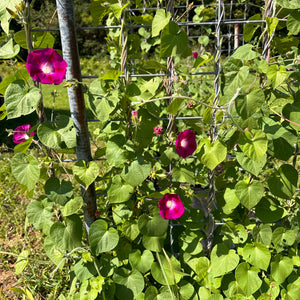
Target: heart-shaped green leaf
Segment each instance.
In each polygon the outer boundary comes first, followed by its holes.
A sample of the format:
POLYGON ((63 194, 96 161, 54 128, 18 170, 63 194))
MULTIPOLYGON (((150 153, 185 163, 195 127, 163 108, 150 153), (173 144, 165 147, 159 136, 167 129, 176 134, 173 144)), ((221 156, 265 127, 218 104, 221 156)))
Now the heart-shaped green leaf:
POLYGON ((240 288, 242 289, 246 296, 249 296, 253 294, 259 289, 262 284, 262 280, 259 278, 258 273, 259 270, 255 268, 251 268, 248 263, 244 262, 239 265, 236 270, 235 275, 236 280, 240 288))
POLYGON ((7 114, 7 118, 10 119, 19 117, 23 115, 27 115, 33 112, 38 106, 40 102, 41 98, 41 94, 39 89, 35 87, 28 88, 27 84, 22 80, 16 80, 9 85, 6 90, 4 98, 6 107, 7 114))
POLYGON ((271 253, 269 249, 264 245, 260 243, 254 243, 252 244, 246 244, 243 250, 242 254, 244 259, 249 263, 256 267, 264 270, 267 271, 270 261, 271 257, 271 253))
POLYGON ((201 157, 200 158, 202 163, 212 170, 219 164, 223 161, 225 160, 227 153, 227 148, 221 141, 217 140, 212 145, 208 142, 204 142, 203 148, 203 153, 201 157))
POLYGON ((82 232, 82 221, 78 215, 72 215, 65 218, 65 223, 57 222, 52 225, 50 229, 50 236, 53 241, 59 249, 66 250, 70 251, 76 248, 81 246, 82 232))
POLYGON ((234 249, 229 249, 225 244, 221 244, 221 243, 214 246, 211 253, 211 273, 212 271, 214 277, 218 277, 230 272, 236 268, 239 262, 239 256, 234 249))
POLYGON ((291 199, 296 191, 298 180, 298 174, 297 170, 291 165, 285 164, 279 167, 278 171, 274 172, 268 181, 268 185, 270 189, 270 192, 275 196, 285 199, 291 199))
POLYGON ((11 163, 11 170, 13 175, 19 183, 27 187, 29 191, 33 190, 34 188, 36 183, 40 177, 40 171, 39 164, 35 157, 31 155, 27 155, 23 153, 18 153, 13 156, 11 163))
POLYGON ((250 158, 256 161, 261 161, 267 150, 268 142, 266 134, 264 132, 257 130, 252 130, 252 134, 248 131, 247 131, 240 135, 239 140, 239 145, 244 154, 250 158))
POLYGON ((242 204, 248 209, 250 209, 258 204, 261 199, 264 195, 264 188, 263 184, 256 180, 251 181, 253 182, 248 183, 247 181, 243 180, 237 183, 235 187, 236 192, 235 190, 237 196, 242 204))
POLYGON ((50 177, 46 182, 44 187, 45 191, 46 194, 49 199, 50 200, 57 203, 61 205, 64 205, 73 194, 73 187, 71 182, 63 180, 60 182, 58 178, 54 177, 50 177))
POLYGON ((133 252, 129 254, 129 262, 132 268, 137 270, 143 274, 150 270, 151 264, 153 263, 154 259, 152 252, 148 250, 144 250, 143 254, 141 254, 141 251, 137 249, 133 252))
POLYGON ((99 173, 99 168, 96 162, 95 161, 91 161, 86 164, 85 161, 77 161, 73 168, 73 174, 75 175, 75 179, 81 184, 86 187, 87 187, 94 182, 97 177, 99 173))
POLYGON ((117 229, 111 228, 108 229, 108 224, 103 220, 97 220, 91 225, 89 233, 89 239, 91 250, 91 251, 97 255, 101 253, 109 251, 114 249, 117 245, 119 241, 119 237, 117 229))

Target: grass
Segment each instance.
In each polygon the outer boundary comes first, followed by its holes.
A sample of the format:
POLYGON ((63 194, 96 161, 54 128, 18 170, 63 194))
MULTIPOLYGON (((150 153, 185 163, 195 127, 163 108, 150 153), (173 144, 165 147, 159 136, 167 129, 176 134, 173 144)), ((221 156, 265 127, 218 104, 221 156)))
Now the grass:
POLYGON ((56 299, 56 297, 65 287, 65 283, 68 279, 66 274, 56 272, 53 278, 49 275, 55 269, 54 265, 48 261, 46 255, 42 249, 42 235, 30 225, 25 231, 25 226, 26 208, 31 199, 26 197, 22 192, 20 186, 12 176, 10 172, 10 165, 11 153, 2 151, 0 153, 0 167, 1 171, 0 176, 0 243, 0 299, 18 299, 22 298, 21 293, 27 289, 34 297, 34 299, 56 299), (20 275, 16 275, 14 267, 18 255, 25 249, 29 250, 29 264, 20 275))

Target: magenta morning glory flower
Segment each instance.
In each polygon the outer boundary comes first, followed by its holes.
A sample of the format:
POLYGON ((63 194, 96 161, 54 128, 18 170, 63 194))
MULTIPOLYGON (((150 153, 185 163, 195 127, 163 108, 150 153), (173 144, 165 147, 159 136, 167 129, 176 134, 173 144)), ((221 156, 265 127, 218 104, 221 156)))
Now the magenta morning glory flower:
POLYGON ((195 60, 198 56, 198 52, 192 52, 193 58, 195 58, 195 60))
POLYGON ((31 125, 27 124, 26 125, 22 125, 15 128, 13 136, 13 142, 17 144, 21 143, 27 140, 31 137, 34 136, 34 132, 32 131, 29 135, 30 128, 31 130, 31 125))
POLYGON ((180 198, 177 194, 166 193, 160 200, 158 204, 160 210, 160 214, 163 218, 168 220, 180 218, 184 212, 184 206, 180 198))
POLYGON ((155 135, 161 135, 163 132, 163 126, 158 126, 153 128, 154 130, 155 135))
POLYGON ((182 157, 185 158, 192 154, 196 149, 197 148, 197 144, 195 138, 195 132, 189 129, 179 133, 176 140, 175 145, 177 153, 182 157))
POLYGON ((46 48, 44 49, 38 49, 28 54, 27 58, 26 67, 28 72, 33 79, 44 84, 53 84, 57 85, 61 83, 65 77, 67 66, 66 61, 60 56, 58 52, 51 48, 46 48))

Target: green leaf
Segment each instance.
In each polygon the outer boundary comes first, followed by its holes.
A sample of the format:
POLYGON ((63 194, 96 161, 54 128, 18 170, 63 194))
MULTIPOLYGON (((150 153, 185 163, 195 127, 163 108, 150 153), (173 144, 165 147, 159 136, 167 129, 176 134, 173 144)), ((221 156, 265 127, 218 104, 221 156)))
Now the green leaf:
POLYGON ((274 172, 268 181, 268 185, 271 193, 275 196, 277 196, 284 199, 291 199, 296 191, 298 179, 298 173, 294 167, 290 165, 286 164, 284 164, 279 167, 278 171, 274 172))
POLYGON ((19 79, 22 80, 28 80, 30 77, 29 73, 28 73, 26 68, 22 68, 24 69, 20 69, 12 74, 5 77, 0 84, 0 94, 2 94, 4 95, 6 90, 10 83, 11 83, 19 79))
POLYGON ((56 118, 55 123, 42 123, 38 126, 37 133, 38 137, 43 144, 48 147, 55 149, 72 148, 76 146, 76 135, 75 130, 72 119, 64 115, 60 115, 56 118))
POLYGON ((14 12, 16 12, 16 8, 15 7, 21 2, 18 0, 3 0, 1 1, 0 14, 0 19, 2 28, 6 35, 9 35, 9 22, 11 18, 11 16, 7 10, 5 9, 7 8, 11 9, 14 12))
POLYGON ((162 31, 161 36, 160 57, 164 58, 172 56, 188 56, 184 54, 186 54, 190 55, 191 51, 188 47, 188 37, 185 31, 179 31, 179 27, 175 22, 171 21, 164 27, 162 31), (189 53, 186 52, 189 51, 189 53))
POLYGON ((58 269, 62 269, 66 261, 64 254, 65 251, 63 251, 57 247, 57 246, 52 240, 50 236, 46 236, 44 240, 44 244, 43 247, 47 255, 54 264, 60 268, 58 269))
POLYGON ((102 81, 103 80, 109 80, 116 81, 120 76, 121 75, 125 73, 119 70, 110 70, 106 72, 101 76, 102 81))
POLYGON ((138 186, 139 185, 149 176, 151 169, 151 163, 147 163, 143 158, 142 156, 138 155, 136 160, 132 162, 130 166, 125 166, 121 175, 124 180, 129 184, 134 187, 138 186))
POLYGON ((236 100, 235 101, 235 105, 237 113, 245 120, 252 116, 253 114, 259 110, 265 101, 265 99, 264 92, 260 89, 252 89, 251 92, 243 96, 238 96, 236 100))
POLYGON ((170 18, 170 12, 165 12, 165 10, 163 9, 159 9, 157 10, 152 22, 152 37, 158 36, 161 30, 163 30, 166 25, 168 25, 170 18))
POLYGON ((242 205, 243 205, 248 209, 250 209, 256 206, 264 195, 264 188, 263 184, 256 180, 254 180, 249 183, 247 181, 243 180, 238 182, 235 186, 236 194, 240 201, 242 205))
POLYGON ((137 222, 136 220, 132 221, 128 221, 124 222, 123 227, 122 225, 122 230, 125 237, 131 241, 133 241, 138 237, 140 233, 137 222))
POLYGON ((184 107, 184 101, 185 103, 184 99, 175 98, 175 99, 172 100, 172 101, 167 108, 167 113, 169 114, 176 115, 180 109, 184 107))
POLYGON ((175 182, 184 182, 192 184, 195 184, 195 174, 193 170, 190 169, 192 168, 186 168, 181 166, 179 167, 174 167, 172 173, 173 176, 172 179, 175 182))
POLYGON ((0 59, 10 59, 14 57, 18 54, 20 50, 20 46, 17 44, 18 45, 13 45, 13 40, 11 37, 0 49, 0 59))
POLYGON ((151 266, 151 274, 155 280, 159 283, 163 285, 173 285, 179 282, 183 275, 181 271, 181 266, 179 261, 173 256, 172 256, 167 259, 164 254, 157 254, 158 258, 158 262, 153 262, 151 266))
POLYGON ((243 60, 251 60, 256 58, 260 56, 260 54, 252 50, 252 49, 254 46, 250 44, 245 44, 245 45, 238 47, 232 55, 231 57, 243 60))
POLYGON ((226 203, 225 204, 222 208, 223 212, 228 215, 229 214, 231 214, 235 208, 239 205, 240 201, 236 194, 234 189, 232 189, 226 188, 224 195, 224 199, 226 203))
POLYGON ((68 201, 64 206, 62 210, 63 217, 64 216, 70 216, 70 215, 78 213, 82 208, 84 204, 82 197, 78 196, 68 201))
POLYGON ((289 125, 299 132, 300 128, 300 92, 297 92, 294 97, 294 101, 295 102, 286 104, 283 108, 282 111, 283 116, 289 120, 295 123, 296 124, 290 123, 289 124, 289 125))
POLYGON ((256 176, 258 176, 262 170, 265 165, 267 161, 267 155, 265 154, 262 158, 261 160, 257 161, 251 159, 245 155, 244 154, 243 152, 236 152, 236 158, 241 167, 245 170, 251 173, 256 176))
POLYGON ((18 153, 13 156, 13 157, 11 161, 11 171, 13 175, 19 183, 26 186, 29 191, 33 190, 36 184, 40 177, 40 171, 39 164, 35 157, 31 155, 27 155, 23 153, 18 153))
POLYGON ((262 243, 265 245, 270 246, 271 244, 272 234, 272 230, 269 224, 262 224, 258 227, 254 227, 253 234, 253 236, 256 242, 261 243, 262 243))
POLYGON ((127 154, 124 148, 126 141, 125 137, 123 135, 117 134, 112 137, 107 143, 106 152, 106 157, 108 161, 108 162, 111 166, 115 166, 117 167, 127 161, 127 154))
POLYGON ((27 115, 34 111, 38 106, 40 102, 41 98, 41 94, 39 89, 35 87, 28 87, 23 80, 16 80, 9 85, 6 90, 4 98, 7 112, 8 119, 16 118, 23 115, 27 115))
POLYGON ((166 234, 162 236, 149 236, 143 235, 142 243, 144 247, 148 250, 156 252, 161 252, 164 244, 164 242, 166 238, 166 234))
POLYGON ((33 139, 33 137, 28 138, 26 141, 25 141, 16 145, 14 148, 14 153, 20 153, 18 152, 26 153, 27 149, 28 150, 32 143, 33 139))
POLYGON ((251 268, 248 264, 244 262, 239 265, 236 270, 235 275, 236 280, 240 288, 242 289, 246 296, 250 296, 256 292, 260 287, 262 285, 262 281, 259 277, 258 274, 258 270, 254 268, 251 268))
POLYGON ((266 17, 267 30, 269 37, 272 35, 277 26, 278 22, 278 18, 276 17, 266 17))
POLYGON ((65 218, 63 223, 57 222, 52 225, 50 229, 50 236, 53 241, 59 249, 70 251, 78 247, 81 247, 82 231, 82 221, 78 215, 72 215, 65 218))
POLYGON ((267 70, 267 75, 271 82, 274 89, 281 85, 287 78, 287 72, 284 66, 270 65, 267 70))
POLYGON ((113 276, 113 281, 118 284, 116 294, 119 296, 118 299, 136 299, 137 295, 143 291, 145 283, 144 282, 144 278, 141 273, 136 270, 130 271, 124 268, 120 268, 115 271, 115 272, 113 276))
POLYGON ((138 249, 135 250, 129 254, 129 262, 133 270, 135 269, 142 273, 143 274, 150 270, 151 264, 153 263, 154 259, 152 252, 148 250, 144 250, 143 254, 140 253, 142 252, 138 249))
MULTIPOLYGON (((33 46, 34 49, 49 48, 53 48, 55 42, 55 38, 54 37, 50 32, 32 31, 31 34, 31 38, 33 46)), ((22 48, 27 49, 27 44, 24 30, 22 30, 15 33, 14 38, 15 42, 22 47, 22 48)))
POLYGON ((251 244, 246 244, 243 248, 243 254, 242 254, 245 261, 253 265, 253 266, 264 270, 267 271, 270 261, 271 257, 271 253, 267 246, 264 245, 260 243, 255 243, 251 244))
POLYGON ((17 275, 21 274, 26 267, 28 263, 29 250, 23 250, 18 256, 17 261, 14 267, 15 267, 15 274, 17 275))
POLYGON ((292 259, 286 256, 277 255, 271 263, 271 275, 274 280, 278 283, 280 284, 284 282, 287 277, 292 273, 293 269, 293 263, 292 259))
POLYGON ((294 283, 292 283, 287 286, 287 293, 285 299, 288 300, 293 300, 298 298, 300 294, 300 286, 294 283))
POLYGON ((195 267, 195 271, 197 275, 197 280, 200 281, 207 277, 209 270, 210 266, 210 262, 208 258, 204 256, 203 256, 198 259, 195 267))
POLYGON ((299 38, 294 37, 290 37, 284 38, 275 36, 272 41, 271 43, 271 47, 272 49, 276 48, 276 49, 279 53, 284 55, 294 47, 298 47, 299 43, 299 38))
MULTIPOLYGON (((258 23, 246 23, 244 26, 243 34, 244 40, 246 43, 250 42, 250 41, 258 28, 260 27, 260 24, 258 23)), ((252 16, 247 20, 261 20, 262 18, 261 14, 256 14, 252 16)))
POLYGON ((225 236, 230 238, 234 244, 242 244, 246 242, 248 238, 248 234, 246 230, 243 225, 239 224, 236 224, 232 222, 228 222, 222 227, 221 231, 224 235, 225 236))
POLYGON ((6 107, 4 103, 1 107, 0 105, 0 121, 4 120, 7 116, 6 107))
POLYGON ((292 9, 298 9, 300 8, 300 4, 298 0, 278 0, 276 1, 281 7, 285 8, 292 9))
POLYGON ((300 12, 296 10, 292 11, 291 11, 288 17, 287 22, 287 29, 288 29, 290 34, 297 35, 299 34, 300 30, 300 12))
POLYGON ((98 0, 95 0, 91 2, 90 6, 90 10, 93 21, 93 24, 96 26, 101 24, 103 19, 105 16, 109 11, 109 6, 104 4, 103 2, 98 0))
POLYGON ((86 187, 87 187, 93 183, 97 177, 99 173, 99 168, 96 162, 95 161, 91 161, 86 164, 84 160, 79 160, 73 167, 73 176, 74 174, 76 180, 82 185, 86 187))
POLYGON ((244 83, 247 78, 249 74, 249 67, 247 66, 243 66, 234 74, 234 78, 232 75, 233 71, 226 74, 225 72, 225 74, 226 84, 228 80, 228 84, 225 85, 224 91, 224 95, 226 96, 227 100, 227 102, 231 100, 233 96, 236 92, 238 88, 242 88, 244 83))
POLYGON ((229 249, 225 244, 221 244, 221 243, 214 246, 211 253, 211 273, 212 271, 214 277, 225 275, 225 274, 230 272, 236 268, 239 262, 239 257, 236 253, 234 249, 229 249))
POLYGON ((267 197, 263 197, 256 207, 255 215, 263 222, 266 223, 273 223, 278 221, 285 217, 288 213, 287 212, 279 201, 269 196, 267 197))
POLYGON ((167 232, 169 221, 162 218, 158 211, 157 210, 153 217, 149 216, 150 215, 143 214, 139 217, 138 224, 139 229, 142 234, 148 236, 162 236, 167 232))
POLYGON ((279 227, 275 229, 272 235, 272 241, 278 253, 279 252, 284 251, 285 247, 292 246, 294 243, 296 239, 296 235, 294 231, 292 230, 285 230, 283 227, 279 227))
POLYGON ((239 145, 244 154, 250 158, 256 161, 261 161, 264 155, 266 154, 268 142, 267 137, 264 132, 257 130, 252 130, 252 134, 251 132, 247 131, 240 135, 239 140, 239 145))
POLYGON ((108 191, 108 201, 111 203, 122 203, 128 201, 131 197, 134 191, 134 187, 128 184, 124 184, 124 183, 119 175, 113 177, 111 184, 108 191))
POLYGON ((53 223, 51 219, 53 215, 53 203, 46 198, 41 201, 35 200, 30 203, 27 207, 26 211, 26 215, 28 219, 34 226, 37 230, 41 230, 41 228, 45 234, 48 230, 49 232, 50 227, 53 223))
MULTIPOLYGON (((118 204, 120 205, 114 206, 112 207, 113 211, 113 219, 115 224, 118 225, 122 223, 126 220, 130 220, 129 219, 132 215, 132 211, 128 206, 123 204, 118 204)), ((121 178, 118 175, 113 178, 114 181, 114 178, 118 177, 121 178)))
POLYGON ((73 194, 73 187, 71 182, 63 180, 60 182, 58 178, 54 177, 50 177, 46 182, 44 187, 45 191, 46 194, 49 199, 50 200, 57 203, 61 205, 64 205, 73 194))
POLYGON ((111 228, 108 229, 108 224, 103 220, 97 220, 91 225, 89 233, 89 239, 91 250, 95 255, 99 255, 101 253, 113 250, 117 245, 119 241, 119 237, 117 229, 111 228))
POLYGON ((192 255, 196 255, 200 253, 203 249, 202 244, 199 242, 202 240, 202 236, 201 232, 188 231, 184 231, 180 236, 179 243, 180 247, 184 252, 189 253, 192 255))
POLYGON ((213 170, 219 164, 223 161, 225 160, 227 153, 227 148, 220 140, 216 140, 212 146, 209 141, 203 141, 205 140, 201 141, 204 143, 203 150, 204 153, 200 152, 202 155, 200 158, 201 162, 205 165, 210 169, 213 170))
POLYGON ((276 122, 269 118, 265 117, 261 119, 262 123, 262 130, 266 133, 269 140, 269 146, 268 152, 274 156, 279 159, 287 161, 291 157, 295 151, 295 146, 297 142, 297 136, 293 133, 282 126, 280 122, 276 122))

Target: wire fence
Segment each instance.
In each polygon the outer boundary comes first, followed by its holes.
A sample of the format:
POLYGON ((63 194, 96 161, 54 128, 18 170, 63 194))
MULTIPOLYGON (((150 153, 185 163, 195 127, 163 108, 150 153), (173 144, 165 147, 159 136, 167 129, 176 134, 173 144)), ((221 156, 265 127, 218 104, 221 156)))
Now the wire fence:
MULTIPOLYGON (((174 66, 173 58, 166 59, 166 72, 158 73, 139 73, 134 69, 135 59, 132 55, 128 58, 126 44, 128 36, 135 34, 142 28, 151 29, 151 24, 134 24, 134 17, 150 12, 154 14, 159 8, 171 13, 171 19, 177 20, 177 24, 186 31, 191 47, 201 54, 207 51, 211 52, 213 59, 211 64, 189 74, 194 81, 206 77, 212 82, 214 92, 212 104, 212 119, 209 133, 212 141, 217 140, 219 135, 216 115, 220 100, 221 68, 221 60, 231 55, 236 48, 244 44, 243 33, 243 27, 247 24, 263 24, 266 20, 248 20, 253 14, 262 8, 250 2, 234 2, 230 0, 216 0, 215 4, 204 5, 204 1, 180 1, 179 5, 174 6, 174 1, 170 1, 167 6, 162 5, 159 1, 155 7, 148 6, 147 1, 143 1, 143 7, 135 7, 131 2, 124 10, 120 20, 120 24, 83 27, 76 27, 72 1, 57 0, 57 4, 59 23, 59 28, 34 29, 38 31, 60 31, 64 57, 68 64, 73 66, 75 60, 76 65, 71 74, 67 73, 66 80, 72 82, 75 78, 78 82, 98 78, 99 74, 86 75, 80 74, 79 61, 80 46, 76 41, 76 30, 103 30, 107 31, 119 29, 121 34, 122 52, 121 70, 123 74, 119 76, 126 80, 133 78, 150 78, 161 77, 166 83, 166 93, 170 98, 169 102, 172 101, 172 96, 178 75, 174 66), (198 17, 194 10, 207 8, 210 15, 198 17), (206 41, 202 42, 205 35, 206 41), (184 21, 180 21, 184 16, 184 21), (75 49, 79 49, 77 54, 75 49)), ((68 87, 68 92, 71 109, 71 115, 74 123, 79 144, 77 148, 77 159, 63 160, 67 162, 81 160, 92 161, 87 124, 99 121, 94 119, 88 120, 85 113, 79 116, 78 107, 85 111, 83 91, 76 92, 73 87, 68 87)), ((209 173, 209 186, 205 189, 197 192, 202 193, 207 193, 209 221, 210 226, 208 242, 211 242, 215 224, 210 210, 214 209, 216 195, 214 178, 216 173, 212 169, 209 173)), ((202 119, 202 116, 169 116, 157 118, 168 123, 168 127, 179 120, 195 120, 202 119)), ((91 202, 96 203, 94 185, 89 193, 85 193, 86 203, 91 202)), ((111 119, 107 122, 123 122, 127 119, 111 119)), ((169 170, 170 175, 173 168, 170 163, 169 170)), ((264 6, 264 0, 260 4, 264 6)), ((190 58, 187 58, 187 66, 190 58)), ((224 120, 229 117, 225 115, 224 120)), ((92 210, 96 207, 94 203, 92 210)))

